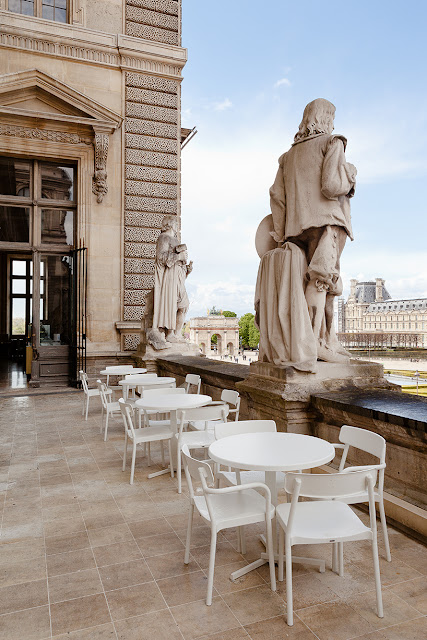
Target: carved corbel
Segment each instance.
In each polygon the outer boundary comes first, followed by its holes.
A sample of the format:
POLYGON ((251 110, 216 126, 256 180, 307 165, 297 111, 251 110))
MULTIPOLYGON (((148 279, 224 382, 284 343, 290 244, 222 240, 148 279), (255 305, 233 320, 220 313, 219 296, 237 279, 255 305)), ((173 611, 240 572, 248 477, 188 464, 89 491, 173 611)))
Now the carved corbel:
POLYGON ((97 202, 101 203, 104 197, 108 192, 106 167, 109 143, 109 135, 106 133, 95 132, 94 144, 95 152, 95 169, 93 179, 92 191, 97 197, 97 202))

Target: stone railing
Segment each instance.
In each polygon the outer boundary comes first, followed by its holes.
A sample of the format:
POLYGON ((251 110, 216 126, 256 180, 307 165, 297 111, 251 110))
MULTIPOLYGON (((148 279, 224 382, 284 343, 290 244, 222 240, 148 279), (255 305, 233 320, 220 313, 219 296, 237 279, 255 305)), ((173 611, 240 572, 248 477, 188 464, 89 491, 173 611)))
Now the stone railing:
MULTIPOLYGON (((271 376, 266 375, 262 383, 261 367, 247 366, 212 360, 201 357, 169 356, 157 359, 157 371, 159 375, 176 377, 178 384, 182 383, 188 373, 199 374, 202 380, 202 391, 217 401, 223 389, 233 389, 239 391, 241 398, 240 419, 270 418, 275 420, 279 430, 308 433, 325 439, 331 442, 338 442, 339 429, 344 424, 365 428, 382 435, 387 441, 387 464, 385 480, 385 505, 387 516, 396 526, 421 539, 427 537, 427 495, 425 487, 425 473, 427 457, 427 400, 392 391, 386 383, 373 390, 372 381, 378 372, 373 369, 374 365, 362 362, 363 372, 361 378, 371 379, 371 386, 364 388, 362 380, 354 379, 354 384, 332 385, 324 390, 314 388, 310 396, 298 396, 297 392, 289 393, 290 381, 300 378, 289 371, 285 386, 279 387, 271 376)), ((366 464, 370 460, 363 455, 349 456, 349 464, 366 464)), ((323 467, 320 471, 331 472, 337 467, 337 458, 327 467, 323 467)))

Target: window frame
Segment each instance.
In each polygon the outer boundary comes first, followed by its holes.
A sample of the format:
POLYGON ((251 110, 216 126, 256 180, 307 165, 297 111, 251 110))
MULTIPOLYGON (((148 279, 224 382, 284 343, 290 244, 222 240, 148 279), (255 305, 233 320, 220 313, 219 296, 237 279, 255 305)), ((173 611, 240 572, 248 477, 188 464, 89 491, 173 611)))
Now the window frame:
POLYGON ((54 22, 61 24, 71 24, 71 0, 66 0, 66 23, 62 22, 49 18, 44 18, 42 14, 43 8, 43 0, 34 0, 34 13, 32 16, 15 11, 9 8, 9 4, 10 0, 7 0, 7 10, 12 13, 20 15, 24 15, 28 18, 37 18, 54 22))

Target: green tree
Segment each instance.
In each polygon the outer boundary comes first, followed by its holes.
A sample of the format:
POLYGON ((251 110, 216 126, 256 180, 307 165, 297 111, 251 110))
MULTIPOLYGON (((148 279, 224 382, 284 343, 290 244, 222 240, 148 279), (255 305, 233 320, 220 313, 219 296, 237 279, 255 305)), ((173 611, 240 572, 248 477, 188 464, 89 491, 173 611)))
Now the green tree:
POLYGON ((224 311, 223 312, 223 316, 228 317, 237 317, 237 315, 236 313, 232 311, 226 311, 228 310, 224 311))
POLYGON ((239 335, 241 339, 242 346, 247 347, 249 346, 250 334, 249 335, 251 321, 255 320, 254 319, 254 314, 250 313, 245 313, 239 320, 239 335))
POLYGON ((216 335, 215 333, 213 336, 212 334, 211 340, 211 344, 216 345, 217 345, 218 337, 217 333, 216 335))
POLYGON ((253 316, 249 324, 249 347, 251 348, 255 348, 258 346, 259 342, 260 334, 258 329, 256 328, 255 323, 255 319, 253 316))

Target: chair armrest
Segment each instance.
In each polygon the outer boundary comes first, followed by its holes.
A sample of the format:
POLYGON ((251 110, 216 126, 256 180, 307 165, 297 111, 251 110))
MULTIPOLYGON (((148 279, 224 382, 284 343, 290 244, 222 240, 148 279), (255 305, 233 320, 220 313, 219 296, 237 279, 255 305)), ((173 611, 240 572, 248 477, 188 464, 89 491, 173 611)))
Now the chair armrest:
POLYGON ((345 447, 345 445, 340 443, 332 443, 332 445, 335 449, 339 449, 343 450, 345 447))
POLYGON ((219 494, 231 493, 245 490, 256 489, 254 490, 260 489, 265 495, 266 500, 271 504, 271 493, 269 488, 266 484, 262 483, 247 483, 245 484, 236 485, 219 489, 215 489, 209 488, 207 492, 210 493, 221 493, 219 494))

